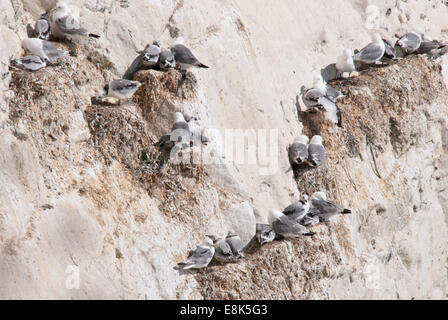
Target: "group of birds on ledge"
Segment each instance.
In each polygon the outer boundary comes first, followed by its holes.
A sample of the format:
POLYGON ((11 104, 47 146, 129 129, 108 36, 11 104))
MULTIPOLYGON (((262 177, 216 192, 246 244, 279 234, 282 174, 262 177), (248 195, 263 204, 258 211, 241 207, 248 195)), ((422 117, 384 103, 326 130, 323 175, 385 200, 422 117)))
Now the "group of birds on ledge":
MULTIPOLYGON (((202 243, 194 250, 190 251, 187 259, 176 267, 183 270, 188 269, 201 269, 207 267, 212 260, 220 262, 233 262, 244 257, 244 253, 259 247, 266 243, 287 238, 294 238, 315 235, 306 228, 321 222, 328 224, 331 217, 340 214, 350 214, 352 210, 344 208, 332 201, 327 200, 324 192, 314 192, 310 199, 305 194, 297 201, 288 206, 281 212, 277 210, 270 210, 268 218, 269 224, 256 223, 256 234, 245 246, 239 237, 231 231, 225 239, 219 239, 215 236, 207 235, 202 243)), ((346 48, 336 62, 322 69, 315 77, 311 88, 301 87, 302 100, 308 111, 315 112, 324 110, 331 120, 338 126, 342 126, 341 113, 336 104, 336 100, 343 97, 342 93, 330 86, 327 82, 336 79, 354 76, 359 72, 374 66, 388 65, 410 54, 426 54, 436 59, 448 52, 448 44, 432 39, 428 36, 415 32, 409 32, 401 36, 393 45, 390 41, 383 39, 377 32, 373 36, 373 41, 360 50, 352 51, 346 48)), ((314 135, 308 145, 309 138, 301 133, 289 147, 289 159, 291 167, 294 170, 305 164, 312 167, 317 167, 325 161, 326 151, 320 135, 314 135)))
MULTIPOLYGON (((187 259, 176 267, 180 270, 205 268, 214 259, 219 262, 233 262, 244 257, 245 253, 274 240, 315 235, 306 228, 321 222, 329 224, 330 218, 339 214, 350 214, 351 210, 342 207, 334 202, 327 199, 324 192, 319 191, 312 194, 310 198, 305 194, 297 201, 286 207, 283 211, 271 210, 268 217, 269 224, 257 223, 255 236, 245 246, 237 234, 231 231, 224 240, 208 234, 202 243, 194 250, 190 251, 187 259)), ((351 51, 346 48, 337 61, 323 69, 315 76, 312 88, 301 87, 302 100, 308 111, 326 111, 330 119, 338 126, 342 126, 341 113, 335 102, 344 95, 326 83, 335 79, 349 77, 374 65, 387 65, 410 54, 427 54, 435 59, 448 52, 448 45, 432 39, 426 35, 415 32, 408 32, 397 40, 394 44, 384 39, 377 32, 373 36, 373 41, 360 50, 351 51)), ((65 2, 60 1, 49 12, 43 13, 33 29, 34 37, 22 40, 22 47, 29 55, 10 61, 13 66, 30 71, 35 71, 53 64, 60 58, 75 53, 57 48, 48 39, 72 40, 81 37, 100 38, 83 27, 65 2)), ((187 78, 187 70, 193 67, 206 68, 179 39, 169 48, 163 48, 157 40, 146 46, 133 61, 121 79, 116 79, 109 82, 98 97, 112 97, 121 100, 130 98, 142 84, 132 79, 137 71, 145 69, 154 69, 162 72, 177 67, 182 75, 181 82, 187 78)), ((313 167, 319 166, 325 161, 326 151, 320 134, 313 136, 310 142, 308 137, 300 133, 289 148, 289 159, 292 170, 304 164, 313 167)), ((180 129, 188 133, 192 142, 208 143, 208 139, 201 134, 195 123, 197 119, 193 117, 187 122, 182 113, 176 112, 172 132, 180 129)), ((159 147, 173 148, 174 142, 170 133, 162 137, 158 143, 159 147)), ((190 146, 188 142, 183 148, 190 146)))

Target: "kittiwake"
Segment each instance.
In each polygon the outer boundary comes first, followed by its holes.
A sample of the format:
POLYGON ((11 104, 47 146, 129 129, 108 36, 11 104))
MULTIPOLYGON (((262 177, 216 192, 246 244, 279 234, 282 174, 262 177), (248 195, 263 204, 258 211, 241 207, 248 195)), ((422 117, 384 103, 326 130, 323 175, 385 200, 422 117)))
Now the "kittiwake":
POLYGON ((146 47, 143 53, 142 59, 142 63, 145 67, 150 68, 152 68, 156 66, 159 60, 159 56, 161 52, 161 50, 160 45, 158 41, 154 41, 152 44, 146 47))
POLYGON ((59 58, 68 55, 69 53, 68 51, 62 50, 56 47, 49 41, 43 40, 36 38, 27 38, 22 40, 22 47, 27 51, 33 55, 37 55, 47 63, 55 62, 59 58))
POLYGON ((286 216, 281 212, 277 210, 271 210, 268 218, 271 225, 276 234, 284 238, 296 238, 304 235, 309 236, 316 234, 313 232, 309 232, 306 227, 300 224, 298 220, 290 218, 286 216))
POLYGON ((383 40, 379 34, 375 33, 373 36, 374 41, 370 43, 353 56, 355 61, 360 61, 367 64, 374 64, 382 58, 384 54, 385 50, 385 44, 383 40))
POLYGON ((130 99, 141 85, 143 84, 139 83, 141 82, 124 79, 115 79, 117 80, 113 80, 107 85, 106 85, 105 89, 107 93, 107 96, 116 98, 121 100, 130 99))
POLYGON ((89 32, 88 30, 82 27, 65 2, 59 1, 54 8, 50 10, 51 31, 54 36, 58 38, 67 38, 71 40, 81 36, 99 38, 100 36, 89 32))
POLYGON ((229 245, 231 249, 233 254, 235 258, 240 258, 244 257, 243 251, 244 247, 244 245, 242 241, 239 236, 232 231, 229 231, 227 235, 225 240, 229 245))
POLYGON ((303 163, 307 160, 308 156, 308 146, 309 138, 305 135, 300 134, 298 138, 295 139, 293 143, 289 146, 289 159, 291 167, 302 164, 303 163))
POLYGON ((164 71, 175 67, 176 66, 176 62, 173 54, 170 49, 162 49, 160 54, 159 57, 159 62, 158 62, 160 70, 164 71))
POLYGON ((311 197, 311 207, 310 212, 319 217, 320 221, 328 222, 331 217, 338 214, 351 214, 351 209, 346 209, 335 203, 326 199, 325 193, 321 191, 313 193, 311 197))
POLYGON ((36 37, 42 40, 48 40, 51 31, 50 24, 50 23, 47 16, 47 12, 46 12, 41 15, 40 19, 36 21, 34 30, 36 37))
POLYGON ((284 215, 291 219, 298 220, 302 219, 308 212, 310 208, 310 204, 308 200, 308 196, 305 194, 297 201, 291 204, 284 209, 283 212, 284 215))
POLYGON ((325 161, 326 157, 326 150, 322 143, 322 138, 320 135, 317 135, 313 136, 308 147, 308 151, 309 155, 307 161, 310 166, 315 167, 319 166, 320 165, 325 161))
POLYGON ((344 73, 348 73, 349 75, 353 72, 357 70, 356 69, 353 59, 353 55, 350 49, 345 49, 342 53, 338 58, 336 63, 336 67, 339 74, 343 75, 344 73))
POLYGON ((198 269, 205 268, 209 264, 213 257, 215 252, 215 249, 213 241, 208 235, 204 240, 201 245, 197 246, 195 250, 190 252, 190 254, 185 261, 178 264, 179 267, 185 270, 195 268, 193 269, 198 269))
POLYGON ((26 56, 11 61, 11 63, 15 66, 25 70, 34 71, 38 70, 46 66, 46 62, 43 60, 38 56, 34 55, 29 55, 31 56, 26 56))
POLYGON ((410 54, 416 52, 419 48, 422 41, 422 39, 421 35, 415 32, 409 32, 404 35, 397 41, 397 45, 403 50, 404 50, 406 54, 410 54))
POLYGON ((181 69, 185 71, 193 67, 204 68, 209 68, 198 60, 193 54, 189 48, 188 48, 184 45, 180 43, 176 44, 175 44, 170 48, 174 56, 176 63, 181 69))

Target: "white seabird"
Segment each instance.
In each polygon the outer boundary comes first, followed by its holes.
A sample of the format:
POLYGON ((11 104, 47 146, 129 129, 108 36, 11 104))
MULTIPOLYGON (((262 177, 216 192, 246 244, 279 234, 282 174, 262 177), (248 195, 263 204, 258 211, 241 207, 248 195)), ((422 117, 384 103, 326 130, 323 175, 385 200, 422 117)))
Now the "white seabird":
POLYGON ((62 50, 56 47, 50 42, 36 38, 27 38, 22 40, 22 48, 27 51, 33 55, 37 55, 47 63, 56 61, 59 58, 68 55, 69 53, 68 51, 62 50))
POLYGON ((414 53, 414 52, 418 50, 422 41, 422 38, 420 34, 415 32, 409 32, 404 35, 397 41, 397 45, 408 54, 414 53))
POLYGON ((232 231, 229 231, 227 236, 226 237, 225 241, 229 244, 230 247, 234 257, 239 258, 245 257, 244 256, 243 252, 244 246, 244 245, 242 241, 239 236, 232 231))
POLYGON ((335 203, 326 199, 326 196, 324 192, 319 191, 314 193, 311 197, 311 207, 310 211, 314 216, 318 216, 320 220, 324 222, 328 222, 331 217, 338 214, 351 214, 351 209, 346 209, 335 203))
POLYGON ((189 48, 188 48, 184 45, 180 43, 176 43, 178 44, 175 44, 170 48, 173 54, 177 65, 179 65, 181 69, 185 71, 193 67, 204 68, 209 68, 209 67, 200 62, 193 54, 189 48))
POLYGON ((141 82, 124 79, 115 79, 117 80, 112 80, 105 88, 107 92, 107 96, 116 98, 121 100, 130 99, 142 84, 140 83, 141 82))
POLYGON ((308 212, 310 208, 310 204, 308 200, 308 196, 306 194, 303 196, 297 201, 291 204, 284 209, 283 212, 284 215, 291 219, 298 220, 302 219, 308 212))
POLYGON ((374 64, 382 58, 384 54, 385 50, 385 46, 384 42, 379 34, 375 33, 373 36, 374 41, 370 43, 353 56, 355 61, 360 61, 366 64, 374 64))
POLYGON ((193 269, 198 269, 205 268, 209 264, 213 257, 215 252, 215 249, 213 241, 210 237, 206 236, 204 240, 201 245, 197 246, 195 250, 190 252, 190 254, 185 261, 178 264, 179 267, 185 270, 195 268, 193 269))
POLYGON ((11 61, 11 63, 15 66, 25 70, 32 71, 36 71, 46 66, 46 62, 38 56, 34 55, 30 55, 32 56, 26 56, 11 61))
POLYGON ((256 226, 256 238, 258 241, 260 245, 262 245, 266 243, 271 242, 275 239, 275 233, 271 226, 268 224, 263 224, 257 223, 256 226))
POLYGON ((345 49, 342 53, 338 58, 336 64, 336 68, 339 74, 344 75, 342 74, 348 73, 349 75, 353 72, 357 70, 356 69, 353 59, 353 55, 350 49, 345 49))
POLYGON ((170 150, 177 142, 183 149, 190 147, 190 143, 192 138, 192 135, 189 124, 186 121, 182 113, 176 112, 174 115, 174 124, 172 128, 171 132, 161 137, 161 139, 155 145, 161 148, 170 150))
POLYGON ((36 37, 42 40, 48 40, 51 31, 50 24, 49 20, 48 19, 47 14, 46 12, 42 14, 40 18, 36 21, 34 30, 35 32, 36 37))
POLYGON ((161 52, 161 48, 159 43, 158 41, 154 41, 151 45, 146 47, 143 53, 142 59, 142 63, 145 67, 150 68, 152 68, 156 66, 159 60, 159 56, 161 52))
POLYGON ((320 165, 325 161, 326 157, 326 150, 322 143, 322 138, 320 135, 317 135, 313 136, 308 147, 308 151, 309 155, 307 161, 310 166, 315 167, 319 166, 320 165))
POLYGON ((291 166, 303 164, 307 159, 308 157, 308 146, 309 138, 305 135, 300 135, 299 137, 295 139, 293 143, 289 146, 289 159, 291 166))
POLYGON ((76 38, 81 36, 86 37, 90 37, 99 38, 100 36, 89 32, 88 30, 80 26, 79 22, 73 14, 66 3, 62 1, 59 1, 54 8, 50 10, 51 31, 54 36, 58 38, 67 38, 70 40, 76 39, 76 38))
POLYGON ((304 235, 309 236, 314 235, 314 232, 309 232, 304 226, 299 223, 299 220, 293 219, 286 216, 281 212, 277 210, 271 210, 268 218, 271 225, 276 234, 281 236, 284 238, 296 238, 304 235))
POLYGON ((162 71, 170 69, 175 67, 176 66, 176 62, 174 56, 174 54, 168 49, 162 49, 160 54, 159 57, 159 63, 158 61, 159 67, 162 71))

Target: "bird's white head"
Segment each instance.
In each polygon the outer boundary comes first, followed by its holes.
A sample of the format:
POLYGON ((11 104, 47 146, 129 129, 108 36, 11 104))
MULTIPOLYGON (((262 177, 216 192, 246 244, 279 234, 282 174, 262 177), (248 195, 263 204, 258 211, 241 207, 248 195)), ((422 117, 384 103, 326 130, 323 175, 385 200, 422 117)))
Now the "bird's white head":
POLYGON ((203 245, 212 247, 210 246, 213 246, 214 242, 212 238, 210 236, 206 236, 203 241, 202 244, 203 245))
POLYGON ((271 210, 270 211, 268 217, 269 224, 272 226, 272 223, 277 220, 283 216, 283 214, 282 212, 278 210, 273 209, 271 210))
POLYGON ((69 8, 68 4, 64 1, 58 1, 55 6, 49 11, 53 13, 57 13, 68 12, 69 10, 69 8))
POLYGON ((182 113, 180 112, 176 112, 174 115, 174 121, 177 122, 186 122, 184 117, 182 113))
POLYGON ((322 145, 322 137, 319 135, 314 135, 311 140, 310 143, 311 144, 318 144, 322 145))
POLYGON ((347 58, 352 58, 353 54, 351 50, 347 48, 346 48, 343 53, 343 55, 347 58))
POLYGON ((309 139, 306 135, 300 134, 296 140, 296 142, 298 142, 304 144, 308 144, 309 140, 309 139))
POLYGON ((176 38, 173 44, 174 45, 180 44, 184 44, 184 39, 183 37, 180 37, 176 38))
POLYGON ((311 195, 311 200, 326 200, 326 196, 324 192, 320 191, 313 193, 312 197, 311 195))
POLYGON ((305 201, 303 202, 307 202, 309 199, 309 198, 307 194, 303 194, 305 195, 301 196, 300 200, 305 201))
POLYGON ((383 41, 381 35, 378 33, 374 33, 373 36, 373 40, 378 43, 382 43, 383 41))

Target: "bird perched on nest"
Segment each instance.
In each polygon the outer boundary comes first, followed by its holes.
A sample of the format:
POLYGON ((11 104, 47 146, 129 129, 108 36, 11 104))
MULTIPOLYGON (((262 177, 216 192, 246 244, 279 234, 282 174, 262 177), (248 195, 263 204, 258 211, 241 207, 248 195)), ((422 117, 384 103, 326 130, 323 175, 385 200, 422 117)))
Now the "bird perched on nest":
POLYGON ((49 37, 51 32, 50 22, 48 19, 47 12, 41 14, 40 18, 36 21, 34 29, 35 35, 38 38, 42 40, 48 40, 49 37))
POLYGON ((300 224, 299 220, 290 218, 281 212, 277 210, 271 210, 269 216, 269 221, 271 226, 275 233, 281 237, 286 238, 296 238, 302 236, 311 236, 315 234, 314 232, 310 232, 304 226, 300 224))
POLYGON ((199 61, 194 55, 189 48, 182 44, 183 40, 182 38, 178 38, 174 44, 170 49, 174 56, 176 63, 180 68, 182 72, 182 76, 185 77, 186 75, 186 71, 192 68, 210 68, 199 61))
POLYGON ((46 66, 46 62, 38 56, 33 55, 31 56, 24 56, 24 57, 12 60, 11 63, 12 65, 25 70, 32 71, 36 71, 46 66))
POLYGON ((212 239, 207 235, 204 240, 194 251, 190 251, 188 257, 185 261, 178 264, 178 267, 184 270, 191 269, 201 269, 207 267, 213 257, 215 253, 215 246, 212 239))
POLYGON ((51 26, 51 33, 57 38, 62 38, 60 39, 68 38, 69 40, 73 40, 82 37, 88 37, 99 38, 100 36, 96 34, 90 32, 86 29, 82 27, 76 17, 74 16, 69 7, 65 2, 59 1, 54 8, 51 9, 49 15, 51 26))
POLYGON ((375 33, 373 36, 374 41, 370 43, 354 55, 354 60, 359 61, 366 64, 375 64, 380 61, 384 54, 385 50, 385 44, 383 40, 379 34, 375 33))
POLYGON ((319 166, 325 161, 326 157, 326 150, 322 142, 322 138, 320 135, 317 135, 313 136, 308 147, 308 157, 307 162, 310 166, 315 167, 319 166))
POLYGON ((55 62, 58 58, 63 57, 68 55, 69 53, 68 51, 62 50, 54 46, 51 42, 44 40, 36 38, 27 38, 22 40, 22 48, 33 55, 37 55, 48 64, 55 62))
POLYGON ((306 162, 308 158, 308 145, 309 139, 306 135, 300 134, 289 147, 288 153, 289 157, 289 161, 292 168, 296 167, 301 164, 306 162))
POLYGON ((330 218, 338 214, 351 214, 351 210, 344 208, 337 204, 331 201, 327 200, 324 192, 319 191, 314 193, 311 197, 311 207, 309 213, 310 217, 318 217, 321 222, 329 222, 330 218))
POLYGON ((118 79, 110 81, 104 88, 108 95, 106 96, 116 98, 122 100, 130 99, 142 84, 141 82, 124 79, 118 79))
POLYGON ((308 212, 310 208, 310 205, 308 200, 308 196, 305 194, 297 201, 293 203, 288 206, 283 210, 283 214, 287 217, 291 219, 298 220, 302 219, 308 212))

